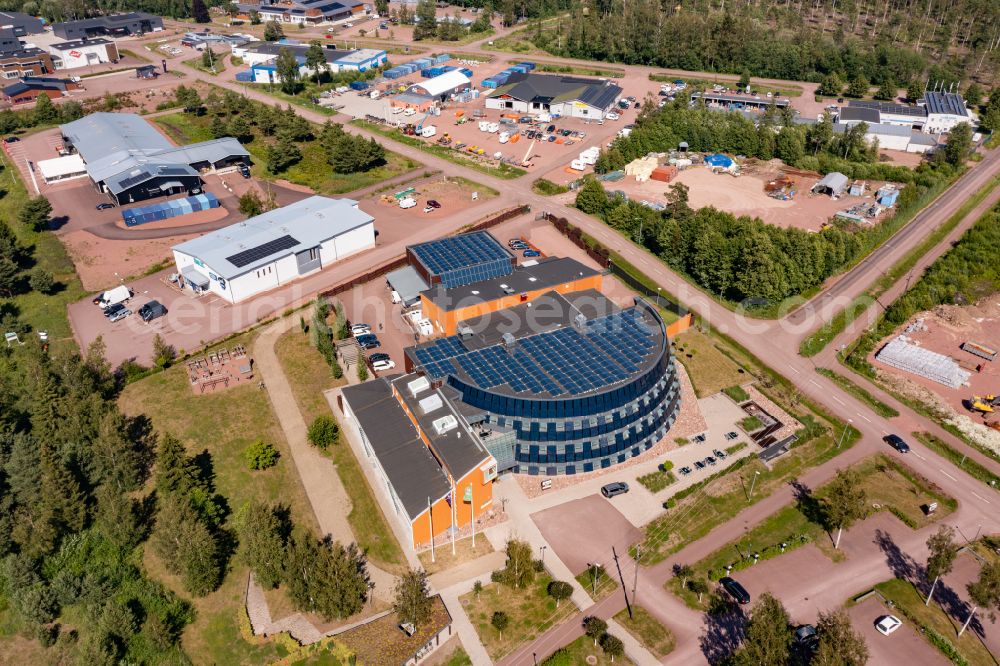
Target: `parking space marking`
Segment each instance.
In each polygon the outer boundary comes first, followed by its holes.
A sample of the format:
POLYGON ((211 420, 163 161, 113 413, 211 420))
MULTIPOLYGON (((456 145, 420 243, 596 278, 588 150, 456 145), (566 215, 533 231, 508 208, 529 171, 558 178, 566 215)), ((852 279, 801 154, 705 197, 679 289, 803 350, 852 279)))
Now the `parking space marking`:
POLYGON ((992 503, 987 499, 979 495, 974 491, 972 491, 972 495, 988 504, 992 503))
POLYGON ((915 452, 913 452, 913 455, 918 458, 922 460, 926 461, 926 458, 920 454, 915 452))
POLYGON ((856 414, 861 418, 870 423, 872 423, 871 419, 859 412, 856 414))
POLYGON ((819 387, 821 387, 821 386, 818 382, 813 379, 808 380, 813 384, 819 387))
POLYGON ((959 480, 944 470, 939 468, 939 472, 940 471, 946 476, 950 479, 957 482, 959 480))
POLYGON ((798 374, 801 372, 798 370, 793 366, 789 365, 789 369, 790 369, 797 374, 798 374))
POLYGON ((837 396, 831 395, 831 398, 843 406, 846 406, 846 403, 845 403, 838 398, 837 396))

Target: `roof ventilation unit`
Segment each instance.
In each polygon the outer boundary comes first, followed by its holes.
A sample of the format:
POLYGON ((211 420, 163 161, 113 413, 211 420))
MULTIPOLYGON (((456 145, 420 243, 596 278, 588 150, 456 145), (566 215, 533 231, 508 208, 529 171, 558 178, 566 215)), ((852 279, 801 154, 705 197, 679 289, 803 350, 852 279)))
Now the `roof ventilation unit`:
POLYGON ((515 343, 515 337, 509 332, 507 332, 502 335, 502 342, 505 347, 509 349, 514 347, 515 343))
POLYGON ((465 326, 460 326, 458 329, 458 334, 462 340, 466 340, 471 338, 474 334, 472 328, 465 326))
POLYGON ((433 394, 422 399, 418 403, 420 409, 422 414, 428 414, 439 409, 443 406, 443 402, 441 398, 437 393, 433 393, 433 394))
POLYGON ((415 397, 419 393, 430 388, 430 382, 426 376, 422 376, 406 384, 411 397, 415 397))
POLYGON ((574 326, 583 331, 586 327, 586 317, 581 313, 575 316, 573 320, 574 326))
POLYGON ((433 421, 432 425, 433 425, 435 431, 438 435, 442 435, 458 427, 458 422, 454 415, 449 414, 433 421))

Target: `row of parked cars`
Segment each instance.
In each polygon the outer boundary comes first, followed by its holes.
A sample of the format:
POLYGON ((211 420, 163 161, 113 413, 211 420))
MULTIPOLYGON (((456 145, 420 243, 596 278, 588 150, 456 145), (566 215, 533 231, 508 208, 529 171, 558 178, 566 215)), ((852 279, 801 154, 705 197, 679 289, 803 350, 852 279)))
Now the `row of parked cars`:
MULTIPOLYGON (((365 323, 357 323, 350 326, 351 334, 362 349, 367 350, 379 348, 381 344, 376 335, 371 332, 371 326, 365 323)), ((383 352, 376 352, 367 354, 367 360, 374 371, 378 372, 390 370, 394 368, 395 364, 391 359, 389 355, 383 352)))
POLYGON ((541 252, 533 248, 526 242, 520 239, 510 239, 507 244, 513 252, 522 252, 522 256, 526 258, 541 257, 541 252))
MULTIPOLYGON (((125 285, 121 285, 112 289, 102 292, 93 298, 93 303, 101 308, 105 317, 112 323, 122 320, 134 314, 126 305, 134 297, 134 292, 125 285)), ((154 299, 139 307, 138 314, 147 323, 167 314, 167 308, 154 299)))

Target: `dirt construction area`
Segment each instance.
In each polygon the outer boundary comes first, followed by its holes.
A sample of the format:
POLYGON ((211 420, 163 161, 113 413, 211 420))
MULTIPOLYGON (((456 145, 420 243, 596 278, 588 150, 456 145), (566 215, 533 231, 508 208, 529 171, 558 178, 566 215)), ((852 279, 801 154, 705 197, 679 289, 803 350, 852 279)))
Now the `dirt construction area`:
MULTIPOLYGON (((953 412, 959 417, 957 425, 963 429, 981 423, 1000 422, 1000 406, 995 412, 983 415, 967 408, 968 402, 973 396, 1000 395, 1000 358, 991 362, 961 349, 962 342, 971 341, 994 350, 1000 350, 1000 295, 995 295, 971 306, 939 306, 932 311, 919 313, 882 342, 886 342, 903 332, 911 342, 923 348, 956 359, 969 374, 968 385, 954 389, 921 376, 891 367, 875 359, 873 352, 868 359, 880 372, 881 377, 901 391, 935 407, 935 411, 953 412)), ((980 427, 973 427, 979 441, 1000 452, 1000 431, 980 427)))
POLYGON ((773 199, 765 190, 766 184, 780 174, 776 169, 736 177, 726 174, 716 174, 703 167, 695 166, 679 172, 676 178, 670 183, 652 180, 637 182, 633 176, 627 176, 621 181, 604 183, 607 190, 622 190, 633 200, 662 204, 666 203, 665 194, 673 183, 684 183, 689 189, 689 203, 695 209, 710 206, 740 216, 756 217, 767 223, 784 228, 793 227, 809 231, 817 231, 838 212, 863 202, 874 202, 872 191, 880 185, 871 183, 864 197, 856 197, 845 194, 836 200, 825 194, 812 194, 810 190, 818 180, 813 178, 793 177, 795 196, 788 200, 773 199))

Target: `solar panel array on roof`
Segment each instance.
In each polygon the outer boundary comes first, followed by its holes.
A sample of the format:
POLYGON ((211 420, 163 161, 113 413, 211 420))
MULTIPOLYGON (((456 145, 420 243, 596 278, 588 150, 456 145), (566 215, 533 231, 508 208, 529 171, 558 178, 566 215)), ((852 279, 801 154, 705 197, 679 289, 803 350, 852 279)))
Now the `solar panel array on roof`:
POLYGON ((149 172, 142 170, 135 174, 131 175, 127 178, 120 181, 120 184, 123 189, 131 187, 151 178, 152 176, 149 172))
POLYGON ((233 265, 241 268, 254 262, 267 257, 278 252, 294 247, 300 242, 288 234, 260 245, 240 252, 225 258, 233 265))
POLYGON ((447 287, 459 286, 508 274, 513 270, 509 254, 498 241, 486 232, 477 232, 429 242, 409 247, 414 255, 427 269, 431 275, 439 276, 443 285, 447 287))
POLYGON ((849 100, 848 105, 852 107, 875 109, 883 113, 902 115, 917 117, 923 117, 927 114, 923 107, 905 105, 888 102, 861 100, 849 100))
POLYGON ((498 345, 468 351, 455 336, 441 339, 416 349, 415 357, 431 377, 439 379, 461 371, 479 387, 487 390, 506 385, 516 393, 548 394, 552 396, 577 395, 599 390, 627 379, 639 370, 645 357, 652 352, 655 345, 651 332, 638 311, 629 310, 588 321, 583 334, 575 328, 564 328, 519 339, 513 351, 498 345))

